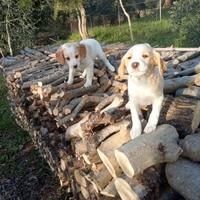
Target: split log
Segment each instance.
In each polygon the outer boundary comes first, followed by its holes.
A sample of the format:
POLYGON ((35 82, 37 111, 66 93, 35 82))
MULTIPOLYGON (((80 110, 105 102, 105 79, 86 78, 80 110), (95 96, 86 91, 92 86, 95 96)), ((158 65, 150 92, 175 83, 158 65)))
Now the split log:
POLYGON ((88 121, 89 117, 89 114, 86 116, 81 120, 77 123, 72 125, 73 126, 69 126, 66 131, 65 135, 65 139, 68 141, 72 139, 73 138, 78 137, 83 138, 84 136, 84 132, 81 127, 81 123, 82 124, 88 121))
POLYGON ((187 200, 199 200, 200 198, 200 165, 191 161, 184 159, 180 159, 173 163, 171 163, 166 165, 166 171, 165 169, 167 179, 170 186, 176 191, 180 194, 187 200))
POLYGON ((53 74, 51 74, 42 78, 40 78, 36 80, 28 81, 24 83, 23 84, 22 89, 26 89, 30 87, 30 86, 39 82, 42 82, 42 85, 46 85, 56 80, 61 76, 63 75, 63 72, 59 71, 53 74))
POLYGON ((115 178, 121 174, 121 170, 118 163, 117 162, 113 151, 125 143, 129 141, 130 141, 130 129, 128 129, 125 127, 124 127, 120 129, 120 131, 114 134, 107 139, 103 142, 101 144, 98 148, 97 151, 99 155, 99 156, 104 164, 111 175, 111 176, 115 178))
POLYGON ((81 127, 82 131, 91 132, 92 132, 92 131, 95 127, 99 127, 97 126, 104 124, 102 125, 112 124, 114 123, 116 119, 115 116, 109 115, 111 114, 105 113, 104 113, 95 112, 91 113, 88 119, 89 120, 81 124, 81 127))
POLYGON ((184 138, 184 139, 180 141, 180 145, 183 150, 183 154, 181 154, 185 157, 189 158, 193 161, 199 162, 200 160, 200 133, 197 134, 189 135, 184 138))
POLYGON ((70 114, 75 107, 79 104, 82 98, 76 98, 72 100, 69 102, 70 103, 66 105, 63 109, 63 111, 65 115, 70 114))
POLYGON ((189 76, 184 76, 180 78, 168 79, 164 81, 164 92, 165 94, 169 93, 173 93, 174 92, 179 88, 181 88, 195 84, 195 85, 200 86, 200 74, 195 74, 197 75, 189 76))
POLYGON ((177 145, 178 139, 178 134, 175 128, 169 125, 165 124, 160 126, 153 132, 149 134, 143 134, 139 137, 138 137, 115 150, 115 155, 116 159, 123 171, 128 177, 132 177, 143 172, 147 168, 154 165, 161 163, 168 162, 172 162, 176 161, 182 152, 182 149, 177 145))
POLYGON ((96 173, 93 172, 85 176, 88 181, 92 184, 94 188, 97 193, 100 191, 102 191, 105 187, 111 180, 112 178, 108 171, 107 172, 106 168, 102 168, 102 170, 100 172, 96 173))
POLYGON ((115 95, 115 96, 111 104, 106 107, 102 110, 101 111, 101 112, 105 112, 112 113, 113 112, 118 108, 123 105, 124 101, 124 97, 123 99, 122 95, 115 95))
POLYGON ((66 116, 65 117, 58 121, 57 122, 58 127, 59 127, 64 124, 65 124, 69 121, 71 120, 72 121, 76 118, 78 114, 84 107, 93 105, 97 104, 102 100, 105 98, 98 96, 91 96, 85 95, 80 102, 73 111, 72 113, 66 116))
POLYGON ((200 99, 200 87, 195 86, 191 86, 187 88, 181 88, 176 91, 176 96, 180 96, 193 97, 199 99, 200 99))
POLYGON ((82 175, 81 174, 79 170, 77 169, 75 169, 74 172, 74 176, 76 181, 80 186, 87 187, 87 183, 85 177, 82 175))
POLYGON ((92 92, 97 91, 97 89, 98 89, 100 85, 98 84, 99 83, 95 84, 91 86, 86 88, 84 87, 79 88, 71 90, 66 92, 63 98, 64 101, 67 102, 68 102, 74 98, 80 97, 86 94, 88 94, 88 95, 92 92))
POLYGON ((181 138, 185 137, 187 135, 194 133, 197 128, 198 128, 200 121, 200 101, 195 99, 183 97, 183 96, 172 98, 174 97, 168 96, 164 99, 161 111, 159 120, 159 124, 170 124, 174 126, 177 130, 181 138))

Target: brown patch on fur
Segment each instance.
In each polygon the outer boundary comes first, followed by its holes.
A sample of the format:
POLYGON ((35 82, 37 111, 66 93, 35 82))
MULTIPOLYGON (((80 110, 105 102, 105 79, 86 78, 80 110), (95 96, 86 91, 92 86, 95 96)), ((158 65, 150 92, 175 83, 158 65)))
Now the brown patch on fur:
POLYGON ((163 76, 163 73, 167 70, 167 66, 165 62, 163 60, 158 52, 154 51, 154 60, 155 66, 156 64, 159 68, 160 75, 163 76))
POLYGON ((55 56, 56 60, 61 64, 63 65, 65 62, 63 50, 63 48, 61 47, 56 51, 55 56))
POLYGON ((79 50, 79 54, 81 59, 84 59, 86 56, 86 49, 85 45, 81 44, 80 44, 78 48, 79 50))

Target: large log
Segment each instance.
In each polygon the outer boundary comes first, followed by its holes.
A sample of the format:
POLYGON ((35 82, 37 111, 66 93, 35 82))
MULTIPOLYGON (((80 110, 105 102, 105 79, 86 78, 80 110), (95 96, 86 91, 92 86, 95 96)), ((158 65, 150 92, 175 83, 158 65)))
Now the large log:
POLYGON ((184 138, 184 139, 180 141, 180 145, 183 150, 183 154, 181 154, 185 157, 189 158, 193 161, 200 162, 200 133, 197 134, 189 135, 184 138))
POLYGON ((184 159, 180 159, 173 163, 171 163, 166 165, 166 171, 165 169, 167 179, 169 184, 173 189, 179 193, 187 200, 199 200, 200 198, 200 165, 191 161, 184 159))
POLYGON ((168 96, 164 99, 161 111, 159 120, 159 124, 170 124, 174 126, 177 130, 181 138, 185 137, 186 135, 194 133, 197 128, 198 128, 200 121, 200 101, 195 99, 187 98, 182 96, 173 98, 174 97, 168 96))
POLYGON ((179 78, 169 79, 165 80, 164 85, 164 92, 165 94, 169 93, 173 93, 174 92, 179 88, 181 88, 189 86, 194 84, 198 86, 200 86, 200 74, 195 74, 197 75, 189 76, 184 76, 179 78))
POLYGON ((195 86, 191 86, 187 88, 181 88, 177 90, 175 95, 178 96, 182 96, 191 97, 195 98, 200 99, 200 87, 195 86))
POLYGON ((182 149, 177 145, 178 139, 178 134, 175 128, 169 125, 164 124, 160 126, 153 132, 149 134, 143 134, 139 137, 138 137, 122 146, 115 150, 115 155, 116 159, 123 171, 128 177, 132 177, 142 172, 149 167, 160 163, 171 162, 176 161, 182 152, 182 149))

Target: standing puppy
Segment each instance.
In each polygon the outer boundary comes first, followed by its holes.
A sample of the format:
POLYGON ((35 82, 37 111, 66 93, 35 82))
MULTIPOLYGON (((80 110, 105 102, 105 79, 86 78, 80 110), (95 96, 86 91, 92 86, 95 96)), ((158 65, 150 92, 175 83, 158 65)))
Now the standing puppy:
POLYGON ((154 50, 149 44, 138 44, 131 47, 128 51, 124 56, 121 61, 118 71, 118 75, 123 75, 126 69, 129 75, 128 78, 128 84, 129 106, 131 111, 132 121, 132 128, 130 133, 132 139, 140 135, 142 131, 141 123, 139 117, 141 113, 140 108, 143 106, 152 105, 152 111, 148 120, 148 122, 144 130, 145 133, 149 133, 156 129, 163 99, 163 85, 164 87, 163 73, 166 69, 166 66, 164 62, 161 58, 159 53, 154 50))
POLYGON ((94 72, 94 59, 97 57, 102 60, 105 64, 111 71, 115 71, 115 68, 110 64, 105 55, 100 45, 96 40, 92 39, 87 39, 80 41, 80 43, 68 43, 64 44, 57 50, 56 55, 56 60, 61 64, 67 64, 69 68, 69 77, 67 82, 68 84, 72 84, 74 79, 74 73, 76 68, 81 68, 83 71, 83 77, 87 76, 86 77, 86 81, 84 85, 86 87, 88 87, 92 85, 92 80, 94 72))

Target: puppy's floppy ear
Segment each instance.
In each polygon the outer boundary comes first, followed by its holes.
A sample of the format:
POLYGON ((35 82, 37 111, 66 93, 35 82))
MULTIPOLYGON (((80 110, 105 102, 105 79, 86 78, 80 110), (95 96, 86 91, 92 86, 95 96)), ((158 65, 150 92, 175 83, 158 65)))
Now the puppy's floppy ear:
POLYGON ((161 57, 159 53, 154 50, 154 59, 155 65, 159 67, 159 71, 161 76, 163 76, 163 74, 167 69, 167 65, 166 64, 161 57))
POLYGON ((63 47, 62 46, 56 51, 55 56, 56 60, 61 64, 63 65, 65 62, 63 50, 63 47))
POLYGON ((124 55, 121 60, 121 62, 118 69, 118 74, 119 76, 123 76, 124 75, 126 70, 125 59, 126 59, 125 56, 126 55, 124 55))
POLYGON ((83 44, 79 44, 79 48, 78 46, 80 58, 84 59, 86 56, 86 46, 83 44))

